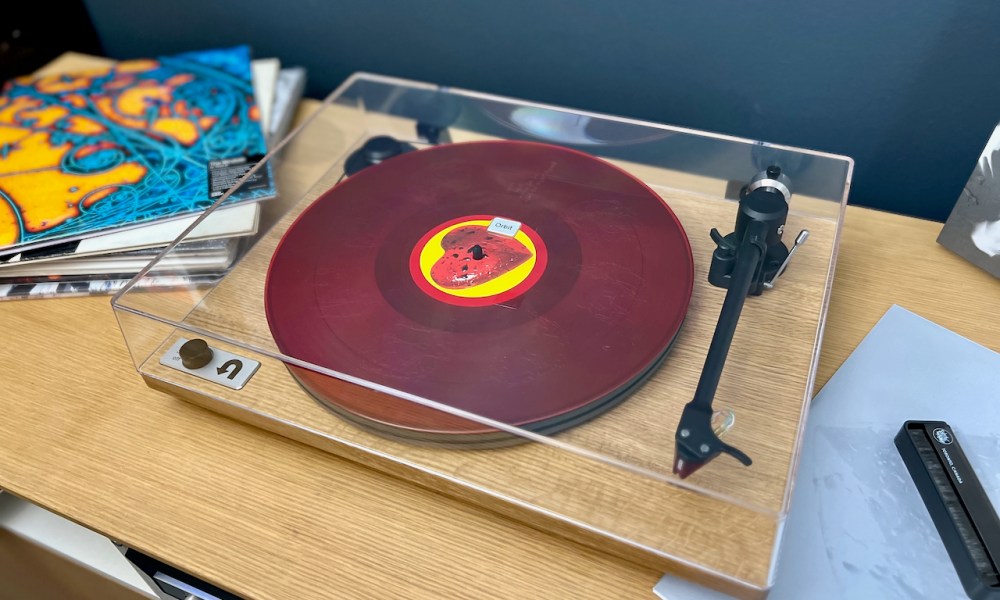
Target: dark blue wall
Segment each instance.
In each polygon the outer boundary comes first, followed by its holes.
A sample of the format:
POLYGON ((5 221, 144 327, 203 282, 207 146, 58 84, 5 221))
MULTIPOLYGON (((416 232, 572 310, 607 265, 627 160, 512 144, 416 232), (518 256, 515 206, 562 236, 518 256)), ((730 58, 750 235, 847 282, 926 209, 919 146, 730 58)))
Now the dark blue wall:
POLYGON ((119 0, 85 0, 108 56, 126 58, 249 42, 257 56, 275 56, 310 69, 309 95, 323 96, 353 71, 363 70, 850 155, 857 161, 851 202, 941 220, 948 215, 1000 115, 1000 2, 960 0, 775 0, 770 2, 633 0, 506 0, 266 1, 176 0, 156 3, 119 0))

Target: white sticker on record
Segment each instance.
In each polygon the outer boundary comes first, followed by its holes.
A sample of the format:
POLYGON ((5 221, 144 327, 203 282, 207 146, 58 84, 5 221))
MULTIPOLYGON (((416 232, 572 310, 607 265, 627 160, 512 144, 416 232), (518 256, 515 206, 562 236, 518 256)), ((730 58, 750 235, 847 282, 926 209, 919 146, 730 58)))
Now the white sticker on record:
POLYGON ((498 217, 495 217, 491 222, 487 229, 488 232, 508 237, 514 237, 521 227, 521 223, 517 221, 498 217))

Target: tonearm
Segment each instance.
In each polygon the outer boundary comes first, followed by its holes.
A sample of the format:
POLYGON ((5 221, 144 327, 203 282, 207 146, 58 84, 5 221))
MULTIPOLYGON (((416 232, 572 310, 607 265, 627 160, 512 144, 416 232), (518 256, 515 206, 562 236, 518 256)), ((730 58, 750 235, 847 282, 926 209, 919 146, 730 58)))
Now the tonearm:
POLYGON ((710 234, 716 245, 707 278, 713 286, 728 289, 694 397, 684 408, 676 433, 676 450, 673 472, 684 479, 722 453, 727 453, 748 466, 753 462, 747 454, 721 440, 712 426, 713 402, 732 341, 747 295, 758 295, 774 287, 776 281, 784 272, 794 252, 808 238, 808 230, 801 230, 790 251, 782 241, 791 193, 789 180, 777 166, 771 166, 753 178, 741 192, 734 232, 724 236, 713 228, 710 234))

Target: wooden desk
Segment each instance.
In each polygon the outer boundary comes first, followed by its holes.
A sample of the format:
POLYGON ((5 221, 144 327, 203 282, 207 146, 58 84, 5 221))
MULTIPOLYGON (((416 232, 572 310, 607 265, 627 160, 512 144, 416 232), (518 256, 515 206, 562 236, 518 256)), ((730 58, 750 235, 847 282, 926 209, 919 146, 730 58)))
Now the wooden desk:
MULTIPOLYGON (((283 438, 246 426, 147 388, 133 368, 107 297, 0 303, 0 325, 5 342, 0 349, 0 487, 230 590, 252 598, 647 598, 660 573, 618 560, 283 438)), ((940 224, 852 207, 848 210, 817 384, 822 385, 891 304, 899 304, 1000 352, 1000 283, 934 243, 940 224)), ((48 68, 67 70, 87 65, 80 57, 68 56, 48 68)))

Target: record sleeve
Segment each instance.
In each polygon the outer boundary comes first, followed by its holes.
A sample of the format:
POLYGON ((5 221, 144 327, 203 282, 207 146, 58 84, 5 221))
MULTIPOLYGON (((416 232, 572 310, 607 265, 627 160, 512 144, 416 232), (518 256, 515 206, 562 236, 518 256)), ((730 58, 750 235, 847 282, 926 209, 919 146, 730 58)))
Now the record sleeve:
MULTIPOLYGON (((0 99, 0 253, 6 254, 198 212, 212 205, 267 152, 251 85, 249 47, 235 47, 117 63, 114 67, 58 75, 16 78, 7 84, 0 99)), ((269 198, 276 193, 269 164, 229 199, 233 202, 269 198)))

